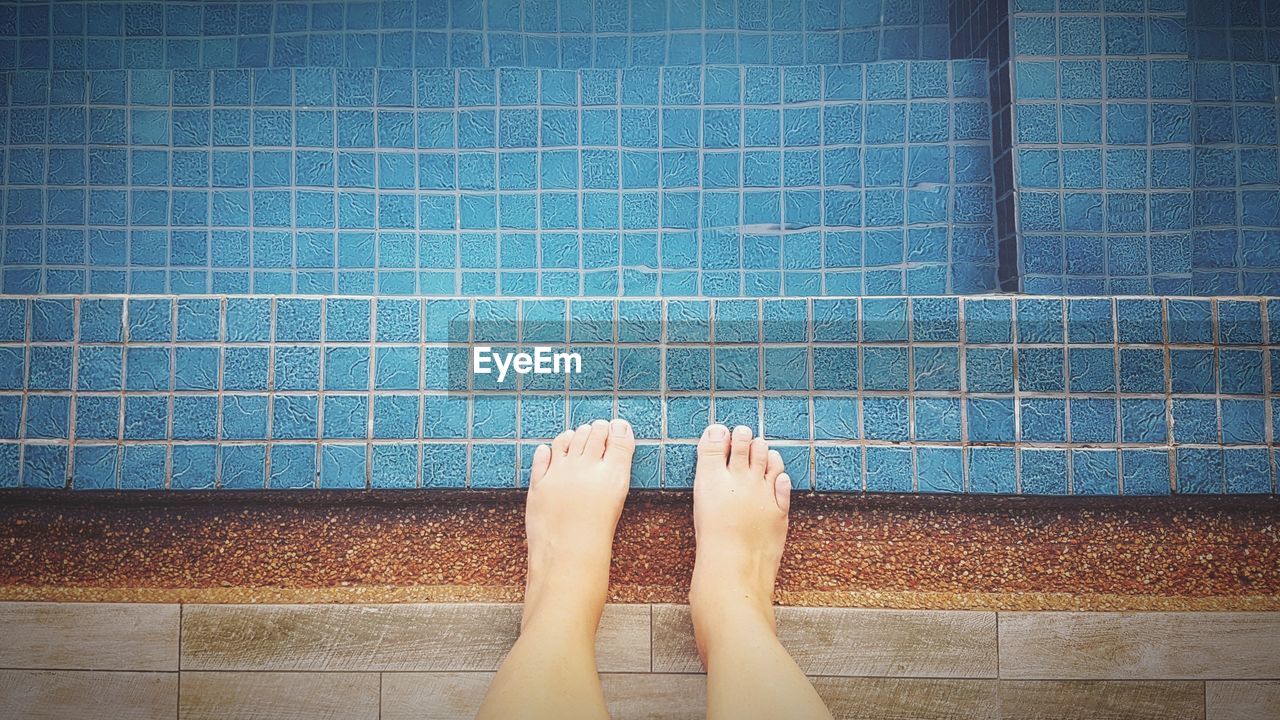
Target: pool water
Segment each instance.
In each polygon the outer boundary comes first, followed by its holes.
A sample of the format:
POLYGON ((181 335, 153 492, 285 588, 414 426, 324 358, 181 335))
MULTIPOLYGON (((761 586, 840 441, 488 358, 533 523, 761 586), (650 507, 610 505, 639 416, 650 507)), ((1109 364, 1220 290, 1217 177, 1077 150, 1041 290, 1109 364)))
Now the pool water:
POLYGON ((432 1, 369 3, 0 3, 0 67, 4 104, 4 218, 0 281, 0 486, 93 489, 520 487, 532 449, 567 425, 616 414, 631 420, 641 440, 632 480, 640 488, 688 488, 696 438, 708 421, 750 425, 778 445, 798 488, 828 491, 1066 494, 1275 493, 1274 394, 1280 286, 1280 5, 1260 0, 1223 7, 1205 0, 908 0, 432 1), (496 377, 469 368, 478 345, 514 352, 543 347, 580 354, 582 373, 496 377))

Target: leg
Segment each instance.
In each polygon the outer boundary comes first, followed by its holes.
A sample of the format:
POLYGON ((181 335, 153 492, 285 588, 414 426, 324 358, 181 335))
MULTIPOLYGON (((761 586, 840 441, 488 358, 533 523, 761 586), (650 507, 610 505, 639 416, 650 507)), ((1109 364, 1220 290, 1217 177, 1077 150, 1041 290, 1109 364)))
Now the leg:
POLYGON ((550 447, 543 445, 535 451, 526 508, 526 526, 529 560, 521 634, 494 678, 477 718, 608 718, 595 661, 595 635, 606 598, 613 537, 628 489, 634 439, 630 425, 623 420, 599 421, 560 434, 550 447))
POLYGON ((777 639, 772 602, 776 574, 785 543, 791 486, 780 456, 762 438, 752 439, 751 429, 738 425, 731 434, 722 424, 709 427, 700 440, 694 489, 694 512, 697 552, 690 594, 695 637, 708 674, 708 718, 764 718, 831 719, 829 712, 807 678, 777 639))

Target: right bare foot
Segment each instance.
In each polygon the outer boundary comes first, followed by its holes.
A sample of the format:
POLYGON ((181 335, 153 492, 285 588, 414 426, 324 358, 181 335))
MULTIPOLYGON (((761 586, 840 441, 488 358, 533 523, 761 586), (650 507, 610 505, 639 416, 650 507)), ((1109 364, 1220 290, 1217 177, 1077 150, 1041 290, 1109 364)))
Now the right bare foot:
POLYGON ((725 426, 717 424, 707 428, 699 442, 694 489, 694 516, 697 548, 690 597, 696 639, 705 663, 708 643, 713 643, 722 628, 740 632, 742 623, 765 623, 772 634, 774 621, 772 602, 775 581, 787 534, 791 484, 779 452, 770 449, 762 437, 753 439, 750 427, 736 426, 731 433, 725 426))

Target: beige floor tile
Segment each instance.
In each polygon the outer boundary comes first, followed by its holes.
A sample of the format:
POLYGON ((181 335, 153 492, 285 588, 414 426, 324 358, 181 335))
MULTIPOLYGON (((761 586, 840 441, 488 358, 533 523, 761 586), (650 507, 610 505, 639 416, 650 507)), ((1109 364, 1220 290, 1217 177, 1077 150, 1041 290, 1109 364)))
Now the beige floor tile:
POLYGON ((1075 613, 1041 612, 1033 613, 1000 613, 1000 677, 1012 679, 1249 679, 1280 678, 1280 613, 1075 613))
POLYGON ((0 643, 0 667, 42 669, 144 671, 172 671, 178 668, 179 605, 150 604, 48 603, 4 602, 0 604, 0 627, 5 637, 0 643))
POLYGON ((375 673, 233 672, 182 672, 178 719, 190 720, 377 720, 379 713, 379 675, 375 673))
MULTIPOLYGON (((431 673, 385 673, 383 677, 382 698, 382 720, 451 720, 473 717, 480 706, 493 677, 492 673, 431 673)), ((601 682, 613 720, 664 720, 699 719, 705 717, 705 678, 700 675, 669 675, 642 673, 601 673, 601 682)))
POLYGON ((1280 717, 1280 681, 1211 681, 1206 683, 1206 720, 1274 720, 1280 717))
MULTIPOLYGON (((995 680, 940 680, 821 677, 812 682, 837 719, 870 720, 995 720, 998 707, 995 680)), ((491 673, 386 673, 383 677, 383 720, 450 720, 475 716, 492 677, 491 673)), ((703 674, 602 674, 600 678, 613 720, 701 720, 706 714, 706 682, 703 674)))
POLYGON ((494 674, 490 672, 391 672, 382 674, 381 720, 452 720, 475 717, 494 674))
POLYGON ((106 718, 127 718, 131 720, 173 720, 178 700, 178 673, 74 671, 0 670, 0 713, 3 717, 27 720, 102 720, 106 718))
POLYGON ((1001 717, 1005 720, 1173 720, 1201 720, 1204 716, 1204 688, 1202 682, 1084 681, 1002 681, 1000 685, 1001 717))
POLYGON ((967 680, 891 678, 848 678, 820 677, 813 680, 815 687, 836 720, 980 720, 998 720, 997 680, 967 680))
MULTIPOLYGON (((811 675, 979 678, 996 676, 996 613, 959 611, 908 611, 829 608, 777 608, 779 638, 805 672, 811 675)), ((698 672, 702 669, 697 655, 687 606, 655 605, 654 610, 654 671, 659 672, 698 672)))
MULTIPOLYGON (((521 606, 512 604, 423 604, 419 605, 351 605, 253 606, 195 605, 184 608, 182 666, 183 670, 454 671, 496 670, 518 634, 521 606)), ((602 671, 648 671, 650 664, 649 607, 642 605, 611 605, 606 608, 598 636, 598 664, 602 671)))

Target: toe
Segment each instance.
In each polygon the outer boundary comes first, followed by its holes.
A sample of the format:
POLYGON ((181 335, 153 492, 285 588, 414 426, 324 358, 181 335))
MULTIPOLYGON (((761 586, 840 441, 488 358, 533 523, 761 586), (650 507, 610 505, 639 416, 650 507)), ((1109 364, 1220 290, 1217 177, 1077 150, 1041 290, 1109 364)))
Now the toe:
POLYGON ((744 425, 739 425, 734 427, 732 434, 732 442, 729 457, 729 469, 734 470, 746 470, 749 466, 749 459, 752 434, 751 429, 744 425))
POLYGON ((710 469, 724 468, 730 444, 728 428, 721 424, 712 424, 705 429, 697 445, 698 466, 710 469))
POLYGON ((749 466, 753 474, 759 476, 763 476, 767 466, 769 450, 768 443, 761 437, 757 437, 750 442, 749 449, 749 466))
POLYGON ((604 453, 605 460, 620 471, 625 471, 628 478, 635 447, 634 433, 630 423, 622 419, 614 419, 609 424, 609 432, 604 453))
POLYGON ((773 482, 784 469, 784 463, 780 453, 775 450, 769 450, 767 454, 765 472, 765 480, 773 482))
POLYGON ((603 456, 605 448, 606 440, 609 434, 610 422, 602 419, 597 419, 592 422, 590 426, 589 431, 583 450, 583 455, 591 459, 598 459, 603 456))
POLYGON ((554 438, 551 447, 553 457, 561 457, 567 454, 569 450, 571 441, 575 434, 574 430, 566 429, 559 434, 554 438))
POLYGON ((774 494, 777 505, 784 514, 789 513, 790 501, 792 486, 790 477, 784 472, 774 478, 774 494))
POLYGON ((587 443, 587 440, 592 427, 588 424, 581 424, 574 432, 569 444, 568 455, 573 456, 581 455, 587 443))
POLYGON ((531 486, 539 482, 546 473, 551 461, 552 453, 550 446, 543 444, 539 444, 535 450, 532 461, 530 480, 531 486))

